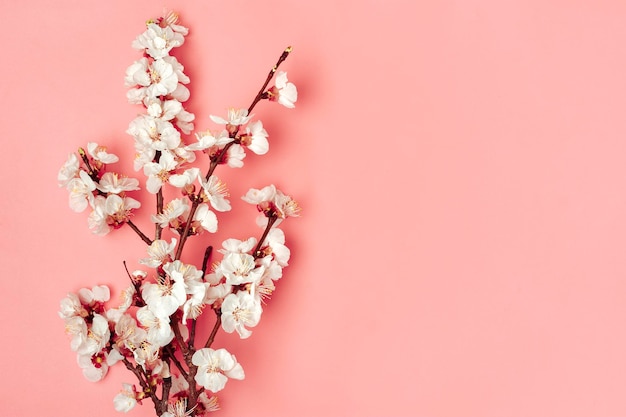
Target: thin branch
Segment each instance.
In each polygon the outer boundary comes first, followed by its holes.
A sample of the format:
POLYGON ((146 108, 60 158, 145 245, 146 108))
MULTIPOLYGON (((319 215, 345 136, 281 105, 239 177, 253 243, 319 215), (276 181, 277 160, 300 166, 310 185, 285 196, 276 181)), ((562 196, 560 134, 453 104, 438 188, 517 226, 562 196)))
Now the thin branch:
POLYGON ((136 232, 139 236, 147 245, 151 245, 152 244, 152 240, 147 237, 144 233, 140 231, 136 225, 130 220, 127 220, 126 223, 130 226, 132 230, 136 232))
POLYGON ((139 365, 135 366, 128 360, 125 356, 122 360, 127 369, 131 371, 137 378, 142 388, 144 393, 147 393, 150 397, 154 404, 155 410, 159 416, 159 405, 160 401, 156 395, 154 391, 147 381, 147 377, 144 370, 139 365))
POLYGON ((186 380, 188 373, 187 372, 182 365, 179 360, 175 356, 175 352, 171 349, 171 345, 167 345, 166 348, 167 354, 168 352, 169 357, 181 373, 186 380))
POLYGON ((256 105, 263 97, 267 86, 273 77, 275 73, 280 65, 288 56, 292 50, 292 46, 288 46, 283 52, 274 66, 270 71, 263 85, 256 96, 251 104, 248 109, 248 114, 250 114, 253 109, 256 105))
POLYGON ((205 348, 209 348, 212 344, 214 340, 218 330, 221 324, 221 310, 215 310, 216 314, 216 321, 213 328, 211 333, 205 345, 205 348))
MULTIPOLYGON (((163 212, 163 193, 162 188, 160 188, 156 195, 156 214, 162 214, 163 212)), ((160 224, 161 223, 156 223, 155 228, 155 240, 159 240, 161 238, 162 228, 160 224)))
POLYGON ((271 216, 273 217, 268 217, 268 223, 261 237, 258 242, 256 247, 253 252, 253 255, 255 259, 257 259, 261 257, 261 255, 259 251, 263 244, 266 238, 274 223, 276 222, 277 218, 276 216, 271 216))
POLYGON ((208 246, 205 251, 205 252, 202 265, 202 276, 203 280, 206 273, 207 268, 208 264, 208 261, 212 253, 213 248, 212 246, 208 246))

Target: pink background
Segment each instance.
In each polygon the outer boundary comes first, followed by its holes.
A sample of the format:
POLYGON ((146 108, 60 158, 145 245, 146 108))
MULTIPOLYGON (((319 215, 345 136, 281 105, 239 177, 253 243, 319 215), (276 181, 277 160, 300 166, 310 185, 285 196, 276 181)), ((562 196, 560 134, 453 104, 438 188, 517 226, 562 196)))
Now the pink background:
MULTIPOLYGON (((231 381, 221 396, 222 416, 417 416, 421 417, 626 416, 626 247, 626 119, 624 115, 626 100, 626 2, 603 0, 286 1, 143 1, 3 0, 0 35, 3 40, 0 86, 3 126, 0 193, 2 276, 1 415, 10 416, 112 416, 112 398, 132 376, 123 369, 113 369, 107 380, 94 385, 83 379, 57 313, 60 298, 80 287, 106 283, 118 290, 127 285, 122 260, 134 265, 144 254, 144 244, 127 228, 101 239, 86 228, 86 213, 74 214, 67 206, 67 193, 56 186, 56 173, 69 152, 89 141, 101 142, 126 159, 117 167, 131 175, 132 139, 123 132, 140 108, 125 103, 124 71, 138 56, 129 46, 147 18, 160 14, 163 7, 177 10, 192 33, 177 54, 192 79, 190 107, 201 130, 212 126, 208 114, 223 114, 227 106, 246 107, 281 50, 291 43, 295 51, 284 66, 301 93, 295 111, 263 102, 256 113, 270 132, 271 150, 266 157, 249 156, 243 171, 222 171, 235 201, 249 187, 273 182, 295 196, 304 208, 303 218, 285 223, 292 262, 250 340, 220 334, 216 343, 234 352, 246 371, 246 381, 231 381)), ((220 236, 201 238, 218 246, 223 237, 255 235, 254 214, 237 202, 242 225, 223 224, 220 236)), ((137 417, 154 415, 150 402, 128 414, 137 417)), ((136 220, 147 229, 146 215, 136 220)))

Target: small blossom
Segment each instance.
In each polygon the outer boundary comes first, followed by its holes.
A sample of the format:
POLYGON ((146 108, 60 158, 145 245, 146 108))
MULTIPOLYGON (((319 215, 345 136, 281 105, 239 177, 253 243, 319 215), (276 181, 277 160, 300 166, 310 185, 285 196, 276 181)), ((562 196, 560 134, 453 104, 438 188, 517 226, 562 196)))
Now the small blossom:
POLYGON ((300 208, 296 201, 289 196, 284 194, 273 185, 269 185, 261 189, 250 189, 242 199, 247 202, 252 204, 256 204, 259 211, 263 212, 266 217, 276 217, 279 219, 283 219, 287 217, 297 217, 300 213, 300 208))
POLYGON ((288 108, 295 108, 294 104, 297 100, 297 89, 293 83, 288 82, 287 73, 283 71, 279 71, 276 75, 276 79, 275 86, 268 90, 269 98, 272 101, 278 101, 278 103, 288 108))
POLYGON ((97 185, 97 189, 105 193, 119 194, 128 191, 132 191, 140 189, 138 180, 134 178, 130 178, 111 172, 106 172, 100 179, 97 185))
POLYGON ((256 121, 249 124, 246 128, 246 134, 241 137, 240 141, 241 145, 245 146, 253 152, 258 155, 263 155, 267 153, 269 149, 269 144, 267 138, 268 134, 264 128, 261 121, 256 121))
POLYGON ((153 223, 159 224, 163 228, 171 227, 175 230, 182 226, 185 221, 184 215, 190 210, 190 208, 186 201, 181 199, 173 199, 164 206, 162 213, 150 216, 153 223))
POLYGON ((167 277, 163 278, 159 277, 156 284, 145 282, 142 288, 142 297, 146 303, 150 311, 156 316, 163 318, 168 317, 176 311, 179 307, 183 305, 186 300, 185 282, 181 280, 172 280, 167 277))
POLYGON ((245 291, 240 291, 236 294, 230 294, 224 300, 221 307, 222 315, 222 328, 228 333, 236 331, 242 339, 248 338, 252 332, 246 327, 253 327, 257 325, 260 319, 262 312, 262 308, 260 302, 252 295, 245 291))
POLYGON ((214 209, 218 211, 223 212, 231 210, 230 202, 226 199, 229 195, 226 185, 220 181, 218 177, 213 174, 206 182, 203 176, 199 176, 199 180, 204 192, 204 195, 214 209))
POLYGON ((60 187, 67 187, 70 181, 78 176, 79 170, 79 161, 77 156, 73 153, 68 155, 68 159, 60 169, 57 177, 58 183, 60 187))
POLYGON ((233 285, 237 285, 257 282, 263 274, 263 267, 257 267, 254 257, 248 254, 232 253, 226 255, 220 264, 220 267, 222 272, 226 278, 228 283, 233 285))
POLYGON ((93 209, 88 218, 89 227, 95 235, 104 235, 128 222, 130 218, 132 210, 140 207, 140 202, 129 197, 121 197, 115 194, 111 194, 106 197, 98 196, 94 199, 93 209))
POLYGON ((123 388, 122 391, 115 396, 113 400, 115 410, 119 412, 128 412, 134 408, 137 404, 136 395, 137 394, 135 386, 131 384, 124 383, 122 384, 123 388))
POLYGON ((178 188, 184 188, 189 185, 193 183, 200 175, 200 171, 198 167, 194 167, 186 170, 181 174, 173 174, 169 176, 169 183, 174 186, 178 188))
POLYGON ((78 177, 70 180, 67 186, 69 193, 69 207, 76 212, 83 212, 88 206, 94 202, 94 195, 93 193, 96 189, 96 185, 86 172, 81 170, 78 177))
MULTIPOLYGON (((193 221, 203 230, 205 230, 211 233, 215 233, 218 227, 218 223, 217 216, 209 208, 208 204, 200 204, 194 214, 193 221)), ((197 228, 194 228, 194 231, 198 232, 197 228)))
POLYGON ((228 110, 228 114, 227 119, 214 115, 210 115, 211 120, 215 123, 230 126, 239 126, 247 123, 251 119, 252 115, 248 115, 248 109, 236 109, 232 108, 228 110))
POLYGON ((161 316, 155 315, 147 306, 137 309, 137 319, 140 323, 147 331, 146 341, 150 344, 151 348, 138 353, 134 351, 135 357, 138 363, 137 354, 145 356, 144 357, 141 362, 157 360, 158 356, 158 347, 165 346, 173 340, 174 334, 170 325, 170 321, 169 316, 161 316))
POLYGON ((147 250, 149 257, 140 259, 138 263, 154 268, 156 268, 168 262, 172 259, 177 242, 177 238, 172 238, 171 243, 164 240, 154 240, 147 248, 147 250))
POLYGON ((103 164, 109 164, 114 163, 119 161, 119 157, 113 154, 108 153, 106 146, 101 146, 94 142, 87 143, 87 150, 89 154, 93 159, 95 161, 99 162, 103 164))
POLYGON ((241 380, 245 377, 243 369, 234 356, 224 349, 214 350, 210 348, 202 348, 194 353, 191 362, 199 368, 195 377, 196 382, 200 385, 214 393, 219 391, 224 388, 228 378, 241 380))
POLYGON ((161 27, 158 24, 152 23, 147 26, 146 31, 137 37, 132 44, 133 48, 141 50, 145 49, 146 53, 156 60, 167 56, 169 52, 172 48, 180 46, 184 43, 184 35, 179 31, 174 31, 171 26, 161 27))
POLYGON ((156 194, 160 190, 164 183, 169 181, 170 176, 177 167, 178 165, 173 154, 170 152, 163 152, 158 162, 152 162, 144 165, 143 169, 144 173, 148 178, 146 182, 146 189, 151 193, 156 194))

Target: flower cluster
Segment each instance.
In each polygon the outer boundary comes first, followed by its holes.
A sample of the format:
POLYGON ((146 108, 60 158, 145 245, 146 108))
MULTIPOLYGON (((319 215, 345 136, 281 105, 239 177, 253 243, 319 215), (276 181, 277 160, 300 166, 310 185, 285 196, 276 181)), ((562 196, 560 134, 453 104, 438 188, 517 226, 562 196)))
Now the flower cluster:
POLYGON ((104 235, 127 224, 146 244, 147 257, 137 260, 142 267, 127 274, 131 283, 122 291, 121 305, 109 309, 110 289, 102 285, 72 293, 62 300, 59 314, 71 339, 70 344, 85 377, 91 381, 102 380, 111 366, 121 362, 137 378, 137 384, 125 383, 113 400, 116 411, 127 412, 146 399, 153 402, 158 417, 202 416, 219 408, 217 396, 229 379, 244 379, 244 370, 233 354, 222 348, 212 348, 217 332, 236 333, 243 339, 250 337, 262 314, 265 300, 274 290, 290 258, 283 231, 277 227, 285 218, 299 216, 300 208, 295 201, 272 185, 248 191, 243 200, 255 206, 259 213, 257 224, 262 230, 260 237, 230 238, 221 243, 221 260, 209 264, 213 246, 207 246, 202 263, 197 265, 180 261, 187 238, 206 232, 215 233, 218 228, 218 217, 231 210, 228 188, 213 172, 221 165, 239 169, 248 151, 261 156, 269 151, 268 133, 251 112, 261 100, 273 101, 292 109, 297 99, 297 89, 278 68, 291 52, 291 48, 285 49, 248 109, 230 109, 225 117, 209 116, 219 128, 195 133, 195 140, 187 141, 184 137, 193 133, 195 116, 182 105, 190 97, 184 68, 170 52, 184 43, 188 29, 180 25, 176 14, 170 13, 163 17, 148 21, 145 31, 131 44, 144 55, 127 69, 125 79, 129 103, 143 106, 145 112, 130 122, 127 132, 134 140, 134 168, 145 176, 145 190, 156 196, 156 209, 150 218, 155 231, 153 239, 149 237, 130 219, 141 204, 126 194, 140 190, 140 181, 109 170, 108 166, 118 161, 118 157, 93 141, 70 155, 58 174, 58 184, 68 190, 70 208, 80 213, 89 207, 88 225, 94 234, 104 235), (208 311, 213 313, 215 324, 203 344, 197 342, 196 322, 208 311), (273 78, 276 84, 268 87, 273 78))

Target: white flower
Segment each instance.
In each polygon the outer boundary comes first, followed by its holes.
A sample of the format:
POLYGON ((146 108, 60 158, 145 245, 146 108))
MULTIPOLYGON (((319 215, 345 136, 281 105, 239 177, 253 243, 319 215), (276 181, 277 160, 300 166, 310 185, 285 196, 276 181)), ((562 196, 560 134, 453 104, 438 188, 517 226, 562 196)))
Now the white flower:
POLYGON ((278 101, 278 103, 288 108, 293 108, 296 106, 294 104, 297 100, 297 89, 293 83, 288 82, 287 77, 287 73, 283 71, 278 71, 276 77, 275 86, 268 91, 271 101, 278 101))
POLYGON ((256 246, 257 242, 256 238, 251 237, 245 241, 240 240, 232 238, 224 240, 222 243, 223 248, 218 251, 223 254, 236 253, 248 253, 256 246))
POLYGON ((190 208, 186 200, 180 199, 173 199, 165 205, 161 214, 152 215, 151 218, 152 222, 159 224, 162 228, 171 227, 176 230, 186 219, 182 218, 184 214, 190 210, 190 208))
POLYGON ((125 77, 124 81, 126 87, 132 87, 139 86, 146 87, 150 85, 151 81, 150 75, 148 71, 149 63, 148 58, 144 57, 135 62, 127 68, 125 77))
POLYGON ((82 317, 86 317, 90 314, 83 305, 80 300, 77 294, 72 293, 68 293, 66 297, 61 300, 60 305, 61 309, 58 313, 62 319, 69 319, 76 316, 82 317))
POLYGON ((145 49, 147 54, 156 59, 162 58, 168 55, 169 51, 173 48, 182 45, 184 42, 184 37, 182 33, 178 31, 174 31, 171 26, 161 27, 158 24, 152 23, 148 25, 147 30, 136 38, 132 44, 133 48, 141 50, 141 49, 145 49))
POLYGON ((126 191, 130 191, 139 190, 139 183, 138 179, 125 177, 113 172, 105 172, 98 182, 97 187, 100 191, 106 193, 119 194, 126 191))
POLYGON ((173 71, 174 71, 179 82, 183 84, 187 84, 191 81, 188 76, 184 74, 184 66, 173 56, 166 56, 162 60, 172 66, 173 71))
POLYGON ((57 177, 58 183, 60 187, 66 187, 72 179, 76 178, 79 172, 79 160, 75 153, 68 154, 68 158, 59 171, 57 177))
POLYGON ((204 301, 208 284, 202 283, 194 287, 195 289, 191 296, 185 303, 183 306, 183 316, 182 320, 184 324, 184 322, 189 319, 197 319, 200 315, 205 305, 204 301))
POLYGON ((170 243, 164 240, 154 240, 151 245, 147 246, 147 250, 149 257, 140 259, 139 263, 150 267, 155 268, 171 260, 173 256, 177 241, 176 237, 172 239, 170 243))
POLYGON ((176 116, 176 125, 183 133, 188 135, 193 131, 194 127, 193 120, 195 120, 195 115, 183 109, 176 116))
POLYGON ((264 129, 261 121, 256 121, 249 124, 246 128, 246 134, 242 136, 240 141, 241 145, 245 146, 253 152, 258 155, 262 155, 268 152, 269 148, 269 144, 267 139, 268 135, 267 131, 264 129))
POLYGON ((243 369, 234 356, 224 349, 214 350, 210 348, 202 348, 194 353, 192 359, 192 363, 199 367, 195 379, 198 384, 215 393, 224 388, 228 378, 241 380, 245 377, 243 369))
POLYGON ((153 368, 153 365, 157 365, 160 360, 159 355, 160 345, 156 345, 146 340, 141 343, 133 352, 133 356, 136 362, 145 369, 153 368))
POLYGON ((264 202, 272 201, 276 194, 276 187, 272 184, 261 189, 257 189, 251 188, 242 199, 246 202, 258 205, 264 202))
POLYGON ((240 168, 244 166, 243 160, 246 155, 244 150, 242 146, 238 144, 234 144, 228 149, 227 154, 227 160, 226 162, 229 167, 234 168, 240 168))
POLYGON ((196 228, 199 226, 203 230, 205 230, 211 233, 216 233, 218 226, 218 222, 217 217, 214 212, 211 211, 208 205, 203 203, 198 206, 195 213, 193 219, 194 225, 194 229, 197 233, 202 231, 196 228))
POLYGON ((239 109, 229 108, 227 119, 214 115, 210 115, 211 120, 216 123, 219 124, 234 126, 237 126, 245 124, 250 120, 253 115, 248 115, 248 109, 239 109))
POLYGON ((202 412, 210 412, 217 411, 220 409, 217 396, 213 396, 209 398, 205 390, 198 397, 198 401, 197 405, 198 411, 198 415, 200 416, 202 412))
POLYGON ((150 311, 156 316, 163 318, 168 317, 176 311, 179 307, 183 305, 186 300, 185 284, 183 280, 174 280, 167 278, 158 277, 158 282, 154 284, 147 282, 143 284, 142 291, 142 297, 150 311))
POLYGON ((94 314, 91 326, 88 326, 87 337, 81 345, 75 351, 80 355, 94 355, 102 350, 110 340, 110 333, 108 321, 101 314, 94 314))
POLYGON ((65 333, 70 336, 71 336, 70 347, 72 351, 76 351, 82 346, 86 343, 88 336, 88 327, 86 322, 84 318, 77 315, 72 317, 65 319, 65 333))
POLYGON ((211 133, 213 132, 207 130, 207 131, 196 133, 197 143, 192 144, 185 147, 190 150, 204 150, 210 148, 214 146, 221 146, 233 141, 234 139, 229 137, 227 130, 223 130, 217 134, 211 133))
POLYGON ((202 271, 198 270, 194 265, 182 263, 179 259, 164 265, 163 269, 175 282, 183 282, 186 290, 187 294, 191 294, 193 292, 189 288, 201 283, 202 275, 202 271))
POLYGON ((110 299, 110 290, 108 286, 104 285, 95 286, 91 289, 85 288, 81 288, 78 292, 78 296, 80 300, 83 305, 93 306, 97 303, 104 303, 110 299))
POLYGON ((228 333, 236 331, 242 339, 248 338, 252 332, 245 327, 253 327, 257 325, 260 319, 262 313, 262 309, 260 301, 246 291, 240 291, 236 294, 229 294, 224 300, 221 307, 222 315, 222 328, 228 333))
POLYGON ((195 409, 195 405, 191 410, 187 411, 187 398, 181 398, 173 404, 168 404, 168 411, 161 415, 160 417, 187 417, 191 415, 195 409))
POLYGON ((268 217, 276 217, 279 219, 283 219, 287 217, 295 217, 299 216, 301 210, 296 201, 289 196, 284 194, 273 185, 269 185, 261 189, 250 189, 242 199, 247 202, 252 204, 256 204, 259 211, 263 212, 268 217))
POLYGON ((161 188, 164 183, 169 180, 170 175, 177 167, 177 162, 174 156, 171 152, 167 152, 163 151, 158 163, 154 161, 143 166, 144 173, 148 178, 146 184, 146 189, 151 193, 156 194, 161 188))
POLYGON ((177 100, 181 102, 184 102, 188 100, 190 96, 190 92, 188 88, 182 84, 179 83, 176 88, 169 96, 173 99, 177 100))
POLYGON ((218 176, 212 175, 206 182, 203 176, 199 176, 199 180, 205 195, 213 208, 218 211, 223 212, 231 210, 231 206, 229 202, 225 197, 229 196, 227 188, 225 184, 219 180, 218 176))
POLYGON ((193 167, 186 170, 181 174, 173 174, 169 176, 169 183, 174 186, 178 188, 184 188, 193 183, 197 179, 200 174, 200 169, 196 167, 193 167))
POLYGON ((127 349, 133 351, 140 346, 142 342, 146 340, 147 335, 146 331, 138 326, 136 320, 128 314, 122 314, 115 325, 115 347, 119 350, 127 349))
POLYGON ((178 86, 178 77, 172 64, 163 60, 156 60, 148 67, 151 82, 146 91, 146 97, 149 99, 167 95, 175 91, 178 86))
POLYGON ((171 120, 175 118, 183 109, 182 105, 179 101, 175 100, 166 100, 154 99, 146 102, 147 113, 152 117, 156 118, 160 118, 164 120, 171 120))
POLYGON ((94 195, 93 193, 96 188, 96 184, 89 176, 86 172, 81 170, 79 173, 79 177, 71 179, 67 184, 67 188, 69 192, 69 205, 72 210, 76 212, 81 212, 85 210, 89 204, 93 204, 94 200, 94 195))
POLYGON ((113 400, 115 410, 119 412, 128 412, 134 408, 137 404, 136 395, 136 390, 133 384, 122 383, 123 389, 115 396, 113 400))
POLYGON ((205 279, 209 286, 206 290, 205 298, 203 300, 205 304, 209 305, 213 305, 217 303, 218 307, 226 296, 232 292, 233 285, 227 283, 222 280, 223 275, 218 266, 214 273, 209 274, 205 275, 205 279))
POLYGON ((87 150, 89 154, 95 161, 100 162, 104 164, 109 164, 114 163, 119 161, 119 157, 113 154, 108 153, 106 146, 101 146, 94 142, 87 143, 87 150))
POLYGON ((237 285, 257 282, 263 274, 264 269, 262 266, 258 267, 256 266, 254 257, 248 254, 232 253, 226 255, 219 266, 226 279, 228 284, 237 285))
POLYGON ((129 220, 132 210, 140 207, 140 202, 129 197, 121 197, 116 194, 111 194, 106 197, 98 196, 94 199, 93 209, 88 218, 89 227, 95 235, 105 235, 115 228, 119 228, 129 220))
POLYGON ((181 142, 180 133, 169 121, 147 115, 141 115, 130 122, 127 133, 134 137, 137 142, 139 142, 142 148, 148 147, 153 150, 163 151, 177 148, 181 142))
POLYGON ((162 317, 156 315, 146 306, 145 306, 138 309, 136 315, 139 322, 147 331, 146 341, 153 347, 143 352, 137 352, 141 349, 134 350, 135 358, 139 364, 139 360, 146 361, 151 361, 151 358, 155 355, 159 355, 154 350, 158 351, 158 347, 166 346, 168 344, 173 340, 174 334, 170 325, 169 316, 162 317), (138 355, 143 355, 143 359, 138 359, 138 355))
POLYGON ((78 364, 82 369, 84 377, 91 382, 96 382, 104 378, 108 371, 109 367, 113 365, 123 358, 115 349, 109 352, 102 351, 94 355, 83 355, 81 354, 77 355, 77 360, 78 364))
POLYGON ((276 228, 271 229, 266 238, 265 242, 270 249, 271 249, 271 253, 278 264, 282 267, 288 266, 288 262, 290 257, 290 251, 288 247, 284 245, 285 241, 285 236, 283 230, 276 228))

